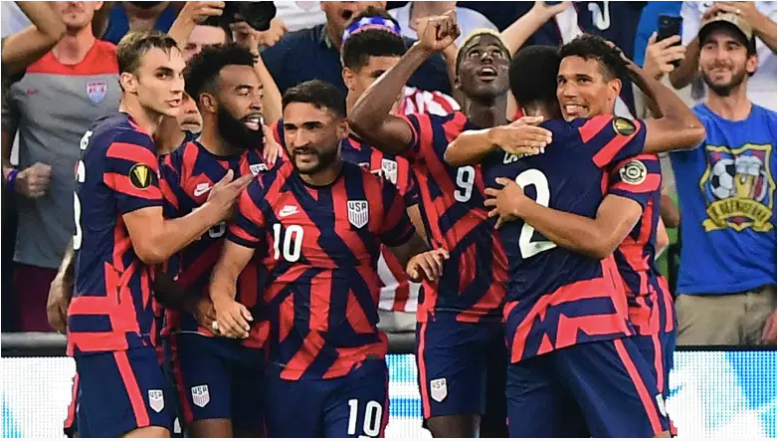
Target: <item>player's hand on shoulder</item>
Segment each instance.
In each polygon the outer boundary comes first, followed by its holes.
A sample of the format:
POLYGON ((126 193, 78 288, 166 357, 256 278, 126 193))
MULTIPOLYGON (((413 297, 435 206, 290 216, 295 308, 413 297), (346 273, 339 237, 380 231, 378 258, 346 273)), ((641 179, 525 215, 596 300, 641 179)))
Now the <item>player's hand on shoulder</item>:
POLYGON ((214 224, 221 221, 229 219, 232 214, 232 209, 241 193, 250 183, 254 178, 252 174, 247 174, 233 180, 234 174, 233 170, 229 170, 225 176, 217 183, 213 187, 208 197, 207 202, 208 208, 215 211, 217 218, 214 224))
POLYGON ((406 271, 411 281, 417 283, 421 282, 425 278, 430 281, 438 281, 442 275, 444 263, 449 257, 449 253, 444 249, 440 248, 422 253, 412 257, 408 262, 406 271))
POLYGON ((514 221, 518 219, 522 202, 527 199, 522 189, 514 180, 507 178, 497 178, 495 182, 503 187, 499 189, 491 187, 484 190, 487 197, 484 203, 485 206, 492 209, 487 216, 492 217, 498 217, 497 223, 495 228, 499 228, 506 222, 514 221))
POLYGON ((213 304, 216 318, 208 327, 217 335, 229 338, 245 338, 249 337, 250 323, 254 319, 246 307, 232 298, 227 296, 213 298, 215 299, 213 304))
POLYGON ((36 163, 18 173, 15 184, 16 191, 21 194, 29 198, 38 198, 44 196, 50 182, 52 169, 51 166, 37 162, 36 163))
POLYGON ((65 279, 62 275, 58 274, 52 282, 50 288, 46 308, 48 323, 54 330, 60 333, 66 333, 67 327, 67 312, 73 287, 71 283, 65 279))
POLYGON ((546 146, 552 142, 552 132, 542 127, 537 126, 544 121, 542 117, 535 117, 525 116, 507 125, 496 127, 490 130, 489 134, 492 139, 493 144, 500 146, 506 152, 517 155, 533 155, 542 153, 546 146))
POLYGON ((419 45, 426 50, 433 52, 441 52, 455 42, 461 32, 457 24, 455 11, 451 10, 441 15, 437 16, 428 17, 418 22, 419 30, 419 45))

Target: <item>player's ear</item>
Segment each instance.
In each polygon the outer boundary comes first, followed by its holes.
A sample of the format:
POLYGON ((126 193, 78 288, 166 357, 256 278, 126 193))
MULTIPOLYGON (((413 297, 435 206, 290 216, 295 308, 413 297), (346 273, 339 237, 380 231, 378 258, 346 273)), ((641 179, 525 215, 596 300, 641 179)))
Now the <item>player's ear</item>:
POLYGON ((217 112, 217 104, 215 98, 212 94, 206 93, 201 93, 199 98, 200 102, 200 107, 204 112, 215 113, 217 112))
POLYGON ((342 140, 346 138, 347 137, 349 132, 348 127, 347 119, 345 118, 340 118, 338 122, 336 133, 337 138, 342 140))
POLYGON ((618 78, 614 78, 608 82, 608 96, 609 100, 615 102, 620 94, 622 87, 622 81, 618 78))
POLYGON ((758 55, 756 53, 748 55, 746 62, 746 71, 749 75, 753 75, 756 71, 758 66, 758 55))
POLYGON ((343 80, 349 91, 353 91, 355 88, 355 74, 352 70, 347 67, 343 67, 342 72, 342 76, 343 80))
POLYGON ((129 93, 133 94, 137 93, 137 77, 132 73, 128 72, 124 72, 120 74, 120 84, 123 90, 129 93))

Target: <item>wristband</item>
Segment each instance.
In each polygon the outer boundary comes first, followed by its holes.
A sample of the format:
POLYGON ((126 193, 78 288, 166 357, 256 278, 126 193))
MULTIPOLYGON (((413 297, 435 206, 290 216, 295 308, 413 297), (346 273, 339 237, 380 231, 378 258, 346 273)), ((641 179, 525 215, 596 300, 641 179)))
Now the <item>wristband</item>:
POLYGON ((16 178, 20 170, 16 169, 12 169, 6 177, 5 181, 8 189, 11 193, 15 193, 15 184, 16 178))

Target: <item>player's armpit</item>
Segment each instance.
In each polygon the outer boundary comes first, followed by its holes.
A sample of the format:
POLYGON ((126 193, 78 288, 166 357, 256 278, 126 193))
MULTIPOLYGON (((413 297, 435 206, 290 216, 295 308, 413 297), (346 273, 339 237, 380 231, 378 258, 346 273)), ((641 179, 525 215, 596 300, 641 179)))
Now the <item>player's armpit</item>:
POLYGON ((166 220, 163 216, 163 208, 159 206, 153 206, 135 210, 123 215, 123 219, 128 231, 134 249, 139 258, 146 264, 159 264, 165 262, 174 254, 205 233, 214 225, 220 221, 215 210, 210 210, 203 206, 184 217, 172 220, 166 220))
POLYGON ((413 234, 409 240, 403 244, 395 247, 390 247, 391 252, 396 256, 403 268, 406 268, 411 258, 417 255, 430 250, 430 248, 424 239, 417 234, 413 234))

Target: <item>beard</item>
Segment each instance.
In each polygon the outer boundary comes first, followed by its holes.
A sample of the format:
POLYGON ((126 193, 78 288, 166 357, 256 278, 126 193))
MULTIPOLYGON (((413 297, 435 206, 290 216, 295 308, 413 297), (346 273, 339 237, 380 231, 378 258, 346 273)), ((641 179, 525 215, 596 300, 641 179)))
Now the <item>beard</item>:
POLYGON ((298 147, 293 149, 289 152, 295 169, 301 174, 308 175, 313 175, 326 169, 334 162, 338 155, 339 147, 337 147, 325 150, 320 150, 310 146, 298 147), (317 160, 314 166, 307 166, 307 168, 299 168, 297 162, 297 155, 302 153, 311 154, 316 156, 317 160))
MULTIPOLYGON (((713 81, 707 73, 703 73, 702 77, 704 81, 711 90, 714 93, 718 96, 725 97, 729 96, 735 88, 739 87, 744 82, 747 77, 748 73, 745 68, 741 70, 733 72, 731 80, 726 83, 714 83, 713 81)), ((714 68, 719 66, 713 66, 714 68)))
POLYGON ((220 106, 217 112, 217 126, 219 133, 231 146, 241 149, 247 149, 252 148, 259 149, 263 146, 264 136, 262 129, 256 131, 248 129, 242 121, 236 118, 225 108, 220 106))

